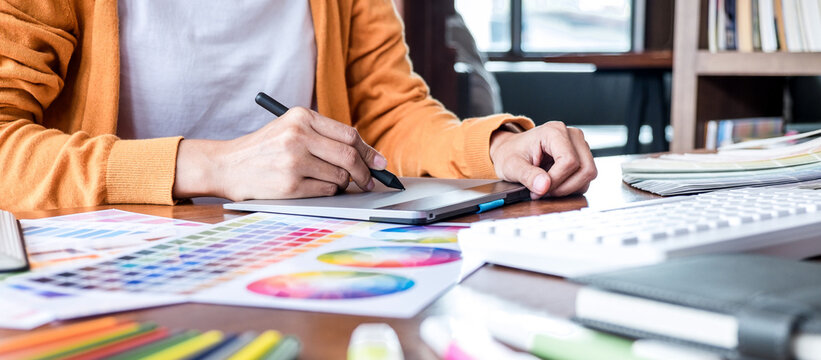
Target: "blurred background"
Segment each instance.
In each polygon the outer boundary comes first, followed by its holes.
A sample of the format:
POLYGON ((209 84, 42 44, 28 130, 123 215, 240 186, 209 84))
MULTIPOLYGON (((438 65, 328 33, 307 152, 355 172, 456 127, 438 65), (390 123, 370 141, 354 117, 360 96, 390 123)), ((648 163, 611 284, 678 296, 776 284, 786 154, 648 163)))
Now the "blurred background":
MULTIPOLYGON (((463 118, 501 112, 528 116, 538 123, 557 119, 584 129, 595 155, 609 155, 667 150, 674 130, 669 126, 674 38, 675 0, 394 0, 406 26, 406 36, 415 70, 426 79, 434 96, 463 118)), ((821 99, 821 77, 785 77, 782 118, 789 128, 815 127, 821 120, 821 111, 817 99, 821 99)))

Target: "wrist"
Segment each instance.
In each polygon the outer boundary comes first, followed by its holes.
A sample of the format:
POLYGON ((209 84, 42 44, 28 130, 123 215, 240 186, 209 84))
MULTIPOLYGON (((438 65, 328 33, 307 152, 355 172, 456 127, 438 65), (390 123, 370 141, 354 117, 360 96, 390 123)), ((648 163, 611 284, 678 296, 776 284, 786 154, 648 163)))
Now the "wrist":
POLYGON ((501 144, 505 143, 508 140, 516 134, 503 127, 500 128, 491 133, 489 150, 491 161, 495 163, 494 156, 501 144))
POLYGON ((173 192, 174 198, 187 198, 203 196, 214 196, 223 197, 224 195, 218 179, 218 163, 215 159, 219 152, 222 141, 204 140, 182 140, 179 145, 176 163, 176 171, 173 192))

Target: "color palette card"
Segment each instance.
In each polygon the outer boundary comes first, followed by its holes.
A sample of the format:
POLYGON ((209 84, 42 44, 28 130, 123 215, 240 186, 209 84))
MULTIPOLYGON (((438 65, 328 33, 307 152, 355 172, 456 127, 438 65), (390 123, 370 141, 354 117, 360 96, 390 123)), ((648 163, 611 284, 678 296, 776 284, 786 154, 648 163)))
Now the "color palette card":
POLYGON ((346 236, 319 247, 305 249, 297 256, 193 295, 195 302, 289 309, 371 316, 407 318, 415 315, 445 291, 482 265, 482 261, 464 261, 456 243, 444 240, 454 237, 460 227, 435 227, 429 228, 365 223, 353 231, 353 235, 346 236), (383 233, 412 234, 408 236, 362 237, 363 232, 368 234, 383 233))
MULTIPOLYGON (((41 325, 52 321, 55 319, 53 314, 48 312, 26 304, 23 302, 16 302, 4 296, 0 298, 0 324, 0 328, 8 328, 25 330, 34 328, 41 325)), ((1 288, 0 293, 4 293, 1 288)))
MULTIPOLYGON (((0 327, 20 329, 31 329, 55 320, 63 320, 96 315, 175 304, 187 302, 186 297, 173 294, 140 294, 121 292, 83 291, 63 291, 57 287, 40 286, 34 283, 19 280, 31 275, 24 275, 9 279, 0 286, 0 299, 5 299, 6 303, 0 303, 1 308, 8 306, 16 311, 8 313, 0 310, 0 327)), ((66 281, 82 281, 80 279, 66 281)))
POLYGON ((89 299, 117 299, 122 296, 144 299, 155 297, 166 303, 186 299, 203 302, 398 317, 411 316, 449 287, 480 266, 481 262, 466 262, 461 258, 455 238, 458 226, 425 228, 274 214, 257 213, 234 219, 182 236, 156 241, 129 252, 77 267, 21 276, 7 280, 15 291, 40 298, 48 309, 58 302, 63 311, 57 318, 69 317, 73 306, 84 312, 89 299), (385 233, 384 238, 375 238, 374 233, 385 233))
POLYGON ((71 264, 83 261, 93 260, 123 252, 150 241, 172 236, 180 236, 189 233, 207 224, 159 217, 112 209, 41 219, 21 221, 30 262, 34 270, 51 266, 71 264))
POLYGON ((73 214, 66 215, 49 218, 50 220, 65 221, 95 222, 144 224, 153 225, 171 225, 181 227, 195 228, 207 225, 203 223, 185 220, 162 217, 138 213, 131 212, 115 209, 106 209, 97 211, 73 214))

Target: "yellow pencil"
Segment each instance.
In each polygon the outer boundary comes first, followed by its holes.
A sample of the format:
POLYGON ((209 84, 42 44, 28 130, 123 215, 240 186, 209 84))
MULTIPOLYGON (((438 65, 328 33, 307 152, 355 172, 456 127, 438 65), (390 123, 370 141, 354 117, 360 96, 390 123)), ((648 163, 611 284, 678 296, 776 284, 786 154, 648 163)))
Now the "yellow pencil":
POLYGON ((165 349, 159 351, 142 359, 145 360, 167 360, 182 359, 206 349, 222 340, 223 336, 222 332, 216 330, 212 330, 165 349))
POLYGON ((272 330, 268 330, 261 334, 244 348, 240 350, 227 360, 255 360, 259 359, 263 356, 275 346, 277 345, 281 338, 281 334, 279 332, 272 330))

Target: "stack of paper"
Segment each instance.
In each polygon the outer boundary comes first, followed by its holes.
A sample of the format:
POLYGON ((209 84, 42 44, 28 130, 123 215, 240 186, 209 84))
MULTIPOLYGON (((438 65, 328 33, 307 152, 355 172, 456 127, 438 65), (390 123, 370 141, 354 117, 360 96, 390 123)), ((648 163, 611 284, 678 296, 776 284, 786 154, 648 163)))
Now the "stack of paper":
POLYGON ((627 162, 622 165, 623 177, 625 182, 637 188, 665 196, 697 193, 714 190, 748 186, 759 186, 774 185, 821 179, 821 129, 807 133, 770 139, 749 141, 721 148, 716 154, 673 154, 627 162))

